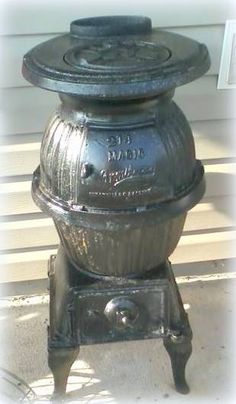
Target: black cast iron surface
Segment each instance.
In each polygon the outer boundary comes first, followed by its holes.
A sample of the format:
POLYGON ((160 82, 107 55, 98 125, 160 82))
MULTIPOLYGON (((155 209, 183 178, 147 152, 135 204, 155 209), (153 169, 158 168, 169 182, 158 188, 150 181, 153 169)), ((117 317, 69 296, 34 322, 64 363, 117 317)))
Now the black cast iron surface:
POLYGON ((191 340, 192 333, 174 277, 170 263, 166 262, 141 277, 132 280, 114 277, 104 277, 99 279, 76 270, 66 256, 64 250, 60 246, 57 257, 51 256, 49 263, 50 295, 50 324, 48 337, 49 359, 49 365, 53 372, 55 384, 55 399, 65 393, 67 379, 72 364, 78 355, 80 345, 89 344, 156 338, 163 338, 164 345, 170 357, 176 389, 183 394, 187 393, 189 389, 185 379, 185 367, 192 350, 191 340))
POLYGON ((61 103, 49 121, 42 142, 40 157, 40 165, 34 174, 32 191, 34 200, 42 210, 52 216, 60 238, 67 255, 78 269, 100 275, 135 276, 156 267, 167 259, 175 249, 181 235, 187 212, 201 199, 205 188, 203 167, 196 158, 193 137, 188 123, 182 112, 173 101, 174 88, 201 75, 209 66, 209 56, 205 46, 187 38, 152 28, 150 19, 143 17, 116 16, 77 20, 71 23, 70 33, 38 45, 25 56, 23 64, 23 75, 34 84, 59 92, 61 103))
POLYGON ((49 260, 50 291, 49 364, 54 376, 56 397, 65 393, 70 368, 78 353, 80 344, 96 343, 161 337, 170 356, 175 384, 178 391, 185 393, 189 391, 185 379, 185 365, 191 353, 191 331, 168 259, 179 241, 188 211, 201 199, 205 188, 203 165, 196 159, 193 136, 186 118, 173 100, 175 88, 199 77, 211 66, 206 46, 191 39, 154 28, 149 18, 137 16, 107 16, 72 21, 69 33, 40 44, 25 55, 23 65, 23 76, 33 84, 59 93, 61 103, 50 119, 42 140, 39 166, 33 174, 32 195, 39 207, 53 218, 61 243, 57 256, 49 260))
POLYGON ((110 16, 77 20, 71 23, 70 33, 50 40, 37 46, 24 57, 23 73, 25 78, 37 86, 58 92, 68 93, 88 97, 119 99, 129 98, 134 99, 158 94, 193 80, 205 73, 210 65, 209 56, 206 46, 191 39, 175 34, 160 30, 151 26, 151 21, 148 17, 128 16, 110 16))

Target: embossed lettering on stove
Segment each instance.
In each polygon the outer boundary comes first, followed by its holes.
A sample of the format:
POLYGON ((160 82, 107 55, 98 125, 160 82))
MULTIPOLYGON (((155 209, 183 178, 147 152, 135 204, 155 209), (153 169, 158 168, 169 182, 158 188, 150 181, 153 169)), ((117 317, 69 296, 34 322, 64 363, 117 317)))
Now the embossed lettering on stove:
POLYGON ((130 165, 129 166, 124 168, 125 169, 117 170, 101 170, 100 174, 104 182, 108 184, 112 184, 115 187, 122 183, 124 180, 136 178, 141 176, 141 177, 145 176, 146 177, 154 177, 155 175, 155 167, 151 166, 143 166, 139 168, 135 168, 130 165))
POLYGON ((118 150, 109 150, 108 153, 108 161, 111 162, 111 161, 132 160, 143 159, 145 156, 145 152, 143 148, 134 148, 136 149, 118 150))

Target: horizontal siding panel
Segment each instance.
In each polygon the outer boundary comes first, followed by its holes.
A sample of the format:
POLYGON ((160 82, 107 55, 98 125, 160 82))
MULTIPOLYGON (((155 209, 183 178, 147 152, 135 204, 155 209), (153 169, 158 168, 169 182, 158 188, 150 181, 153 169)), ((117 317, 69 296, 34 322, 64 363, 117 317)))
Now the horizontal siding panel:
POLYGON ((38 207, 34 203, 31 196, 31 181, 22 181, 20 182, 11 182, 5 183, 0 185, 0 203, 1 215, 8 215, 23 214, 39 212, 38 207))
POLYGON ((44 219, 25 220, 21 220, 13 222, 6 222, 0 223, 0 231, 2 235, 1 246, 1 250, 12 249, 23 249, 32 248, 51 245, 58 244, 58 237, 52 221, 50 218, 42 218, 44 219))
POLYGON ((0 13, 1 17, 0 26, 1 28, 0 33, 5 35, 39 33, 51 32, 55 33, 66 32, 71 21, 83 17, 105 15, 146 15, 151 17, 153 22, 153 26, 165 27, 217 24, 222 24, 228 19, 232 19, 236 17, 235 3, 234 0, 201 0, 158 0, 158 4, 155 0, 134 0, 114 2, 109 0, 86 0, 78 2, 78 0, 69 0, 62 2, 55 0, 45 1, 20 0, 20 2, 16 1, 3 1, 1 5, 2 9, 0 13))
MULTIPOLYGON (((53 34, 41 34, 43 35, 15 36, 7 36, 2 39, 2 56, 5 61, 4 66, 4 73, 0 77, 0 87, 14 87, 30 85, 23 77, 21 73, 21 70, 23 55, 35 46, 56 36, 53 34)), ((206 44, 209 50, 211 61, 211 67, 207 73, 208 74, 218 74, 224 34, 224 25, 220 25, 216 26, 211 26, 183 27, 168 29, 169 31, 186 36, 193 39, 206 44)))
MULTIPOLYGON (((182 236, 177 248, 171 257, 171 262, 174 264, 209 261, 221 259, 234 258, 235 256, 235 250, 236 232, 231 230, 223 232, 217 232, 198 235, 190 235, 182 236)), ((0 274, 0 283, 7 282, 27 281, 47 278, 47 264, 49 256, 56 253, 56 246, 55 249, 50 249, 40 250, 18 253, 14 252, 1 255, 0 274)))
POLYGON ((8 146, 0 146, 0 177, 9 176, 31 175, 34 170, 39 163, 40 142, 36 142, 32 143, 19 144, 8 146))
POLYGON ((202 201, 202 202, 198 204, 188 213, 184 228, 184 233, 193 232, 203 233, 207 230, 223 229, 228 230, 227 228, 233 227, 236 225, 234 212, 233 211, 233 204, 235 201, 235 197, 229 196, 224 197, 219 197, 209 198, 207 202, 202 201))
MULTIPOLYGON (((197 159, 198 158, 202 160, 219 159, 224 159, 236 157, 235 138, 236 121, 216 121, 209 121, 207 122, 197 122, 192 125, 193 132, 195 139, 197 159)), ((31 175, 32 173, 39 164, 40 142, 42 135, 38 134, 30 134, 27 136, 21 136, 21 135, 5 137, 5 141, 4 144, 0 145, 0 177, 9 176, 31 175)))
MULTIPOLYGON (((31 196, 31 181, 27 181, 2 183, 0 187, 0 203, 1 215, 9 215, 31 213, 38 212, 39 210, 34 203, 31 196)), ((207 188, 206 189, 205 198, 220 196, 231 195, 236 192, 236 163, 225 163, 221 164, 210 164, 205 166, 207 188)))
POLYGON ((27 281, 47 278, 47 263, 50 256, 51 255, 56 253, 57 249, 55 248, 48 250, 50 249, 32 251, 28 252, 18 253, 9 253, 1 255, 0 272, 0 283, 9 282, 27 281))
POLYGON ((235 258, 236 235, 236 231, 226 231, 222 232, 217 232, 211 233, 186 236, 183 235, 181 238, 178 246, 170 258, 170 259, 173 264, 177 264, 191 262, 198 262, 214 260, 230 258, 235 258))
POLYGON ((20 88, 2 89, 2 99, 4 103, 2 108, 2 112, 0 124, 2 135, 11 134, 19 134, 36 133, 44 131, 46 124, 55 108, 59 102, 58 96, 56 93, 32 87, 20 88))
POLYGON ((227 119, 236 119, 236 114, 235 106, 236 98, 236 90, 227 91, 227 90, 216 90, 217 80, 217 76, 205 76, 201 78, 177 89, 174 99, 184 113, 188 121, 204 120, 227 119))
POLYGON ((226 144, 228 143, 227 139, 236 139, 236 120, 211 120, 191 122, 190 123, 193 133, 195 137, 201 137, 206 138, 214 142, 214 137, 221 140, 221 145, 224 151, 225 137, 226 139, 226 144))
POLYGON ((205 196, 206 198, 210 197, 227 195, 231 195, 236 193, 236 163, 230 163, 226 164, 219 164, 205 165, 206 181, 206 191, 205 196))
MULTIPOLYGON (((25 249, 29 248, 42 247, 50 245, 55 245, 59 242, 57 233, 54 226, 51 218, 42 218, 40 214, 36 219, 23 220, 7 221, 0 223, 1 245, 1 250, 25 249)), ((211 230, 221 228, 231 228, 234 224, 230 210, 230 204, 232 201, 230 197, 226 197, 224 198, 215 198, 210 201, 198 205, 191 211, 190 211, 185 225, 184 232, 206 232, 206 230, 211 230)))
POLYGON ((0 14, 3 19, 0 25, 0 33, 6 35, 1 38, 2 54, 5 63, 0 80, 2 91, 3 110, 0 123, 2 142, 0 149, 0 175, 3 181, 0 188, 0 205, 2 220, 0 224, 1 254, 0 267, 0 282, 28 281, 29 280, 47 278, 47 262, 50 255, 56 252, 58 237, 52 219, 39 212, 31 197, 31 174, 38 164, 41 135, 53 110, 59 101, 57 94, 33 87, 25 81, 21 74, 22 55, 37 44, 69 30, 70 21, 82 17, 101 15, 120 14, 121 8, 123 14, 151 15, 153 25, 190 37, 208 45, 212 61, 211 68, 204 77, 178 89, 175 95, 175 100, 192 124, 196 145, 197 157, 205 161, 207 189, 204 199, 188 214, 183 235, 171 259, 174 264, 222 259, 235 257, 236 236, 233 207, 234 204, 236 163, 231 162, 236 156, 234 137, 235 133, 235 122, 230 120, 236 117, 236 91, 216 90, 217 79, 224 33, 225 20, 236 18, 236 5, 234 0, 191 0, 160 0, 157 5, 154 0, 133 0, 116 3, 107 0, 97 1, 91 0, 81 1, 78 9, 78 0, 70 0, 66 2, 50 1, 33 2, 29 0, 18 2, 9 0, 7 5, 0 4, 0 14), (51 18, 56 13, 56 18, 51 18))
POLYGON ((181 27, 169 28, 165 30, 178 34, 186 36, 206 45, 210 54, 211 64, 210 68, 206 74, 207 75, 217 75, 219 72, 220 62, 223 43, 224 33, 224 25, 216 25, 210 26, 211 25, 207 26, 181 27))
MULTIPOLYGON (((43 131, 49 118, 59 101, 56 93, 32 87, 23 87, 19 88, 10 88, 1 90, 4 102, 0 125, 3 135, 9 134, 38 133, 43 131)), ((223 119, 227 119, 236 118, 236 111, 234 107, 236 99, 236 91, 218 90, 216 88, 217 76, 205 76, 176 90, 175 100, 182 109, 189 121, 223 119)))
POLYGON ((29 50, 40 43, 48 40, 56 36, 51 34, 44 34, 42 35, 31 35, 27 36, 23 35, 19 36, 7 36, 3 38, 2 37, 1 46, 5 63, 3 68, 4 74, 1 75, 0 82, 0 87, 4 88, 7 87, 14 87, 30 85, 24 78, 21 73, 23 57, 29 50))

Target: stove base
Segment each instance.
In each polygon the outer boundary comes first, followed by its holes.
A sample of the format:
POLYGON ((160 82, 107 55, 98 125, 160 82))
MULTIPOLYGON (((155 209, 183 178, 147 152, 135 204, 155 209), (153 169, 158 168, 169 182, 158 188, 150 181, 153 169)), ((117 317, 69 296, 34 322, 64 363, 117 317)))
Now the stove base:
POLYGON ((180 294, 169 261, 155 269, 146 273, 141 277, 133 279, 105 277, 95 277, 91 274, 86 274, 77 270, 68 260, 60 246, 57 256, 51 256, 49 263, 50 297, 50 325, 48 329, 48 363, 54 378, 54 397, 56 401, 65 395, 67 382, 71 367, 79 352, 80 345, 131 340, 158 338, 163 338, 164 345, 170 357, 176 390, 184 394, 188 393, 189 389, 185 379, 185 367, 192 351, 192 334, 187 315, 184 310, 180 294))

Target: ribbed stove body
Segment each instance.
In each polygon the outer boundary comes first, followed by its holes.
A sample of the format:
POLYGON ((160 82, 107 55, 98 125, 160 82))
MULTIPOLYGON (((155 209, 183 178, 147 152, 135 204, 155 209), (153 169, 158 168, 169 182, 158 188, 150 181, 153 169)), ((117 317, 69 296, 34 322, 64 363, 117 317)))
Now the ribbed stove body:
POLYGON ((49 261, 50 297, 50 323, 48 337, 49 364, 54 375, 56 400, 65 393, 70 368, 78 353, 80 344, 100 343, 161 337, 170 356, 176 388, 183 393, 189 392, 185 377, 185 365, 191 353, 192 333, 168 259, 178 244, 188 211, 201 199, 205 189, 204 170, 200 161, 196 160, 193 136, 185 116, 173 100, 175 88, 199 77, 209 68, 209 56, 205 46, 187 38, 152 28, 150 19, 146 17, 117 16, 82 19, 72 22, 70 32, 41 44, 24 56, 23 76, 35 85, 59 93, 61 103, 48 122, 42 141, 39 166, 33 174, 32 195, 37 205, 53 219, 60 239, 60 244, 57 256, 52 256, 49 261))

